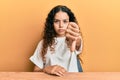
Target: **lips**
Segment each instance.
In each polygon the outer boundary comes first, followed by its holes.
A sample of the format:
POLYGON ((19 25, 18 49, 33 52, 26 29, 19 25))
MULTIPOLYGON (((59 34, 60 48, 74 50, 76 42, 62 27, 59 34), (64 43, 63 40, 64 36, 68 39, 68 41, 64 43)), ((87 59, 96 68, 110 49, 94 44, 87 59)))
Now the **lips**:
POLYGON ((66 30, 62 29, 57 30, 60 32, 64 32, 66 30))

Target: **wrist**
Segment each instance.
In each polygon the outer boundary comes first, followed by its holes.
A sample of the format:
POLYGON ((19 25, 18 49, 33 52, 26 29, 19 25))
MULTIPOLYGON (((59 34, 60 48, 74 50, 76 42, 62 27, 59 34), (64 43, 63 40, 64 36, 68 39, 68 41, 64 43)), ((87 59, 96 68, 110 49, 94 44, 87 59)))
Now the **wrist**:
POLYGON ((79 36, 76 42, 76 50, 80 50, 79 49, 81 45, 81 36, 79 36))
POLYGON ((81 42, 81 37, 78 37, 76 42, 76 46, 80 46, 81 42))
POLYGON ((43 72, 49 74, 53 74, 50 72, 49 71, 46 67, 42 69, 43 72))
POLYGON ((44 68, 41 70, 46 73, 46 69, 44 68))

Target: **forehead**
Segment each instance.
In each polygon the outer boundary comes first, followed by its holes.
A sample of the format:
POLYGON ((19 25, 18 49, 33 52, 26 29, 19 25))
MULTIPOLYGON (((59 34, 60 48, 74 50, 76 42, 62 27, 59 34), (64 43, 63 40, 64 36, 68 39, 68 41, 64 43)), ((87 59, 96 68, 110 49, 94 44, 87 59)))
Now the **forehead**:
POLYGON ((65 12, 60 11, 56 13, 54 19, 58 19, 61 20, 65 19, 69 19, 69 17, 67 13, 65 12))

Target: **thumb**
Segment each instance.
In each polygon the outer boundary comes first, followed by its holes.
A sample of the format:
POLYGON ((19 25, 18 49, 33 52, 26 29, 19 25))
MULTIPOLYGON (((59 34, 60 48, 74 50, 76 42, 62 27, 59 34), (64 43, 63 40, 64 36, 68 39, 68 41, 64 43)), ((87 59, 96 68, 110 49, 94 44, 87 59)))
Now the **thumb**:
POLYGON ((76 45, 76 41, 75 39, 72 43, 70 48, 71 52, 74 52, 75 50, 76 45))

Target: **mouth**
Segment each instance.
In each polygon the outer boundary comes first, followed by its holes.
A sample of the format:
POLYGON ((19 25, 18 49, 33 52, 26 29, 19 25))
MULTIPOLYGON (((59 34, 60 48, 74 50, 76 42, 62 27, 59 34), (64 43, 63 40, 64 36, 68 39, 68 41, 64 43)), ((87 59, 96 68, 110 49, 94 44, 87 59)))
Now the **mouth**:
POLYGON ((61 32, 65 32, 65 29, 60 29, 57 31, 61 32))

